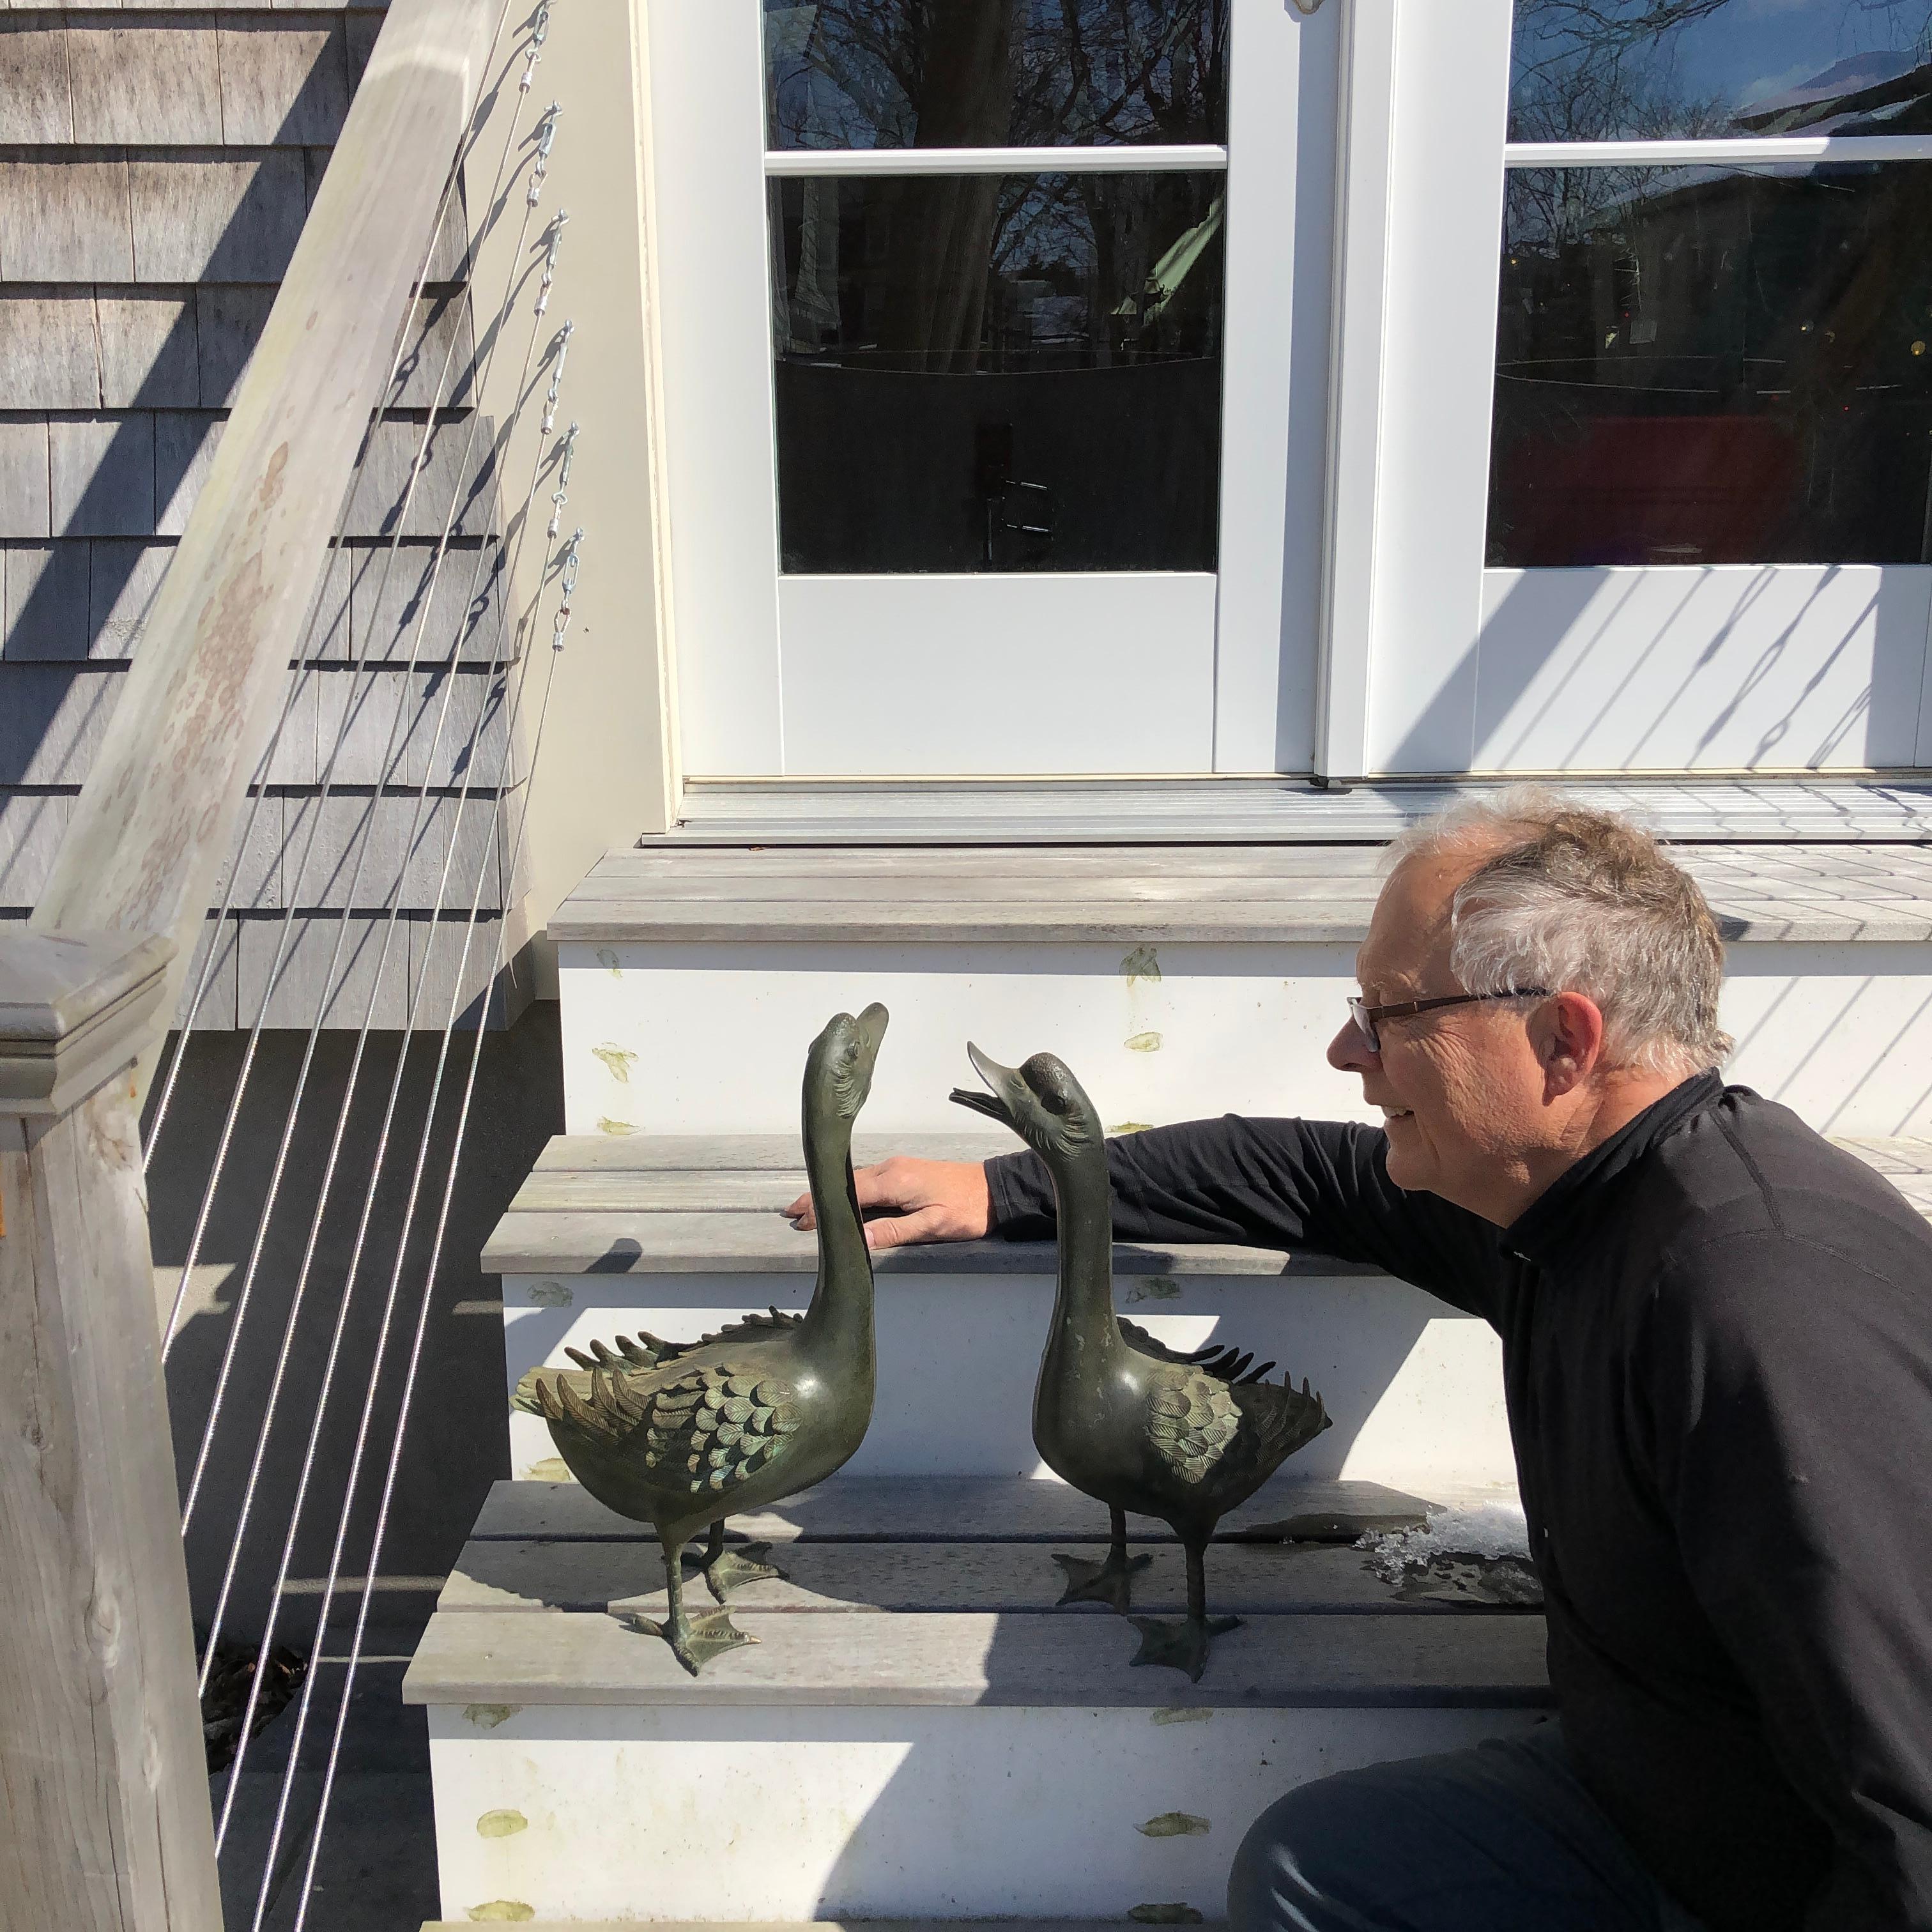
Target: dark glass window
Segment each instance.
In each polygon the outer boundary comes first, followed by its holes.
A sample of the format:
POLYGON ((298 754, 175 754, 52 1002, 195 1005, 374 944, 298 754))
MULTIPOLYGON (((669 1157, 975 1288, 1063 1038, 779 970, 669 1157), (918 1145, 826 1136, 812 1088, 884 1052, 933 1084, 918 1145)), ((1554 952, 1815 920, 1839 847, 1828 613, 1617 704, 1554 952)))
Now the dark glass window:
POLYGON ((1509 177, 1502 280, 1488 548, 1490 562, 1507 566, 1724 562, 1915 562, 1929 560, 1928 481, 1932 460, 1932 164, 1513 170, 1509 177))
POLYGON ((1223 176, 1164 173, 775 179, 770 185, 776 336, 776 393, 782 566, 793 573, 1214 569, 1216 554, 1223 296, 1223 176))
POLYGON ((1222 142, 1226 140, 1228 0, 824 0, 822 4, 764 0, 769 140, 774 148, 847 148, 1222 142))
POLYGON ((1834 133, 1903 134, 1932 128, 1932 8, 1925 0, 1516 0, 1509 138, 1518 142, 1834 133))

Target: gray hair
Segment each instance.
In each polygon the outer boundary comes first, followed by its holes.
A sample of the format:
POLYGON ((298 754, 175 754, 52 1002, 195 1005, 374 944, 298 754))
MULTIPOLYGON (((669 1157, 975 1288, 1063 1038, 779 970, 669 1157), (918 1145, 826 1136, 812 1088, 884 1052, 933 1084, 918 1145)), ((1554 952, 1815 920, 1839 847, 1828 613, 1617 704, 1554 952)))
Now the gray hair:
POLYGON ((1608 1064, 1684 1076, 1720 1065, 1734 1044, 1718 1023, 1724 959, 1722 938, 1700 889, 1652 836, 1623 814, 1590 808, 1538 787, 1520 786, 1490 800, 1466 800, 1406 832, 1391 846, 1391 861, 1472 850, 1480 857, 1450 902, 1451 969, 1468 992, 1496 994, 1532 986, 1586 994, 1603 1012, 1608 1064))

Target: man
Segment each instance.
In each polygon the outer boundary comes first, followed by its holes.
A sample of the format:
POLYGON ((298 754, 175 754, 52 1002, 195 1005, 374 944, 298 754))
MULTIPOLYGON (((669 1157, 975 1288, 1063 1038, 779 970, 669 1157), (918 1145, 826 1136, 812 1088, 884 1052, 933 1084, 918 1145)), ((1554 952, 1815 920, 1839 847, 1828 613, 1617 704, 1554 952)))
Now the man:
MULTIPOLYGON (((1153 1130, 1110 1144, 1117 1233, 1126 1240, 1246 1241, 1372 1262, 1498 1328, 1523 1503, 1546 1599, 1550 1670, 1560 1714, 1522 1739, 1332 1777, 1292 1792, 1257 1821, 1234 1861, 1229 1910, 1241 1932, 1875 1932, 1932 1928, 1932 1568, 1924 1489, 1932 1468, 1932 1232, 1888 1184, 1778 1106, 1720 1080, 1721 941, 1698 889, 1647 836, 1617 817, 1522 793, 1447 815, 1402 841, 1357 962, 1362 995, 1328 1050, 1332 1065, 1359 1074, 1384 1126, 1229 1118, 1153 1130)), ((968 1166, 891 1160, 859 1176, 874 1244, 1050 1232, 1051 1190, 1033 1156, 968 1166)))

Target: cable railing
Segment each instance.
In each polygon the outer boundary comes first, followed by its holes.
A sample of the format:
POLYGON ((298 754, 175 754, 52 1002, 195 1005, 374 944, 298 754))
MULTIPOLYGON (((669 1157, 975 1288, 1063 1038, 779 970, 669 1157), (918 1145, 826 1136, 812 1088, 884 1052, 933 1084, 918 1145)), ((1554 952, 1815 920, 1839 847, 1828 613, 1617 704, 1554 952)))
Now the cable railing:
POLYGON ((10 1895, 36 1927, 203 1932, 223 1922, 307 1924, 381 1569, 507 922, 491 926, 484 902, 499 859, 506 911, 517 888, 556 670, 568 639, 584 532, 563 535, 578 425, 556 434, 573 322, 549 319, 568 216, 542 206, 564 110, 536 86, 552 9, 511 0, 394 0, 34 917, 0 939, 0 1311, 38 1337, 17 1389, 35 1424, 0 1464, 0 1790, 28 1793, 14 1830, 10 1895), (280 746, 322 676, 316 639, 355 506, 382 488, 377 432, 405 423, 418 432, 379 550, 365 557, 379 609, 424 518, 435 533, 405 649, 379 651, 379 626, 352 640, 345 701, 324 730, 307 823, 289 851, 267 970, 239 1015, 246 1035, 180 1264, 155 1306, 143 1181, 158 1142, 178 1129, 182 1083, 280 746), (303 1675, 266 1835, 232 1828, 304 1533, 329 1541, 310 1646, 318 1660, 351 1570, 360 1594, 346 1655, 303 1675), (217 1215, 253 1223, 209 1396, 177 1492, 163 1372, 217 1215), (304 977, 303 1046, 265 1172, 233 1156, 266 1030, 289 1026, 290 966, 319 855, 349 879, 323 972, 304 977), (507 273, 487 292, 466 274, 473 351, 451 329, 424 409, 415 332, 439 260, 474 261, 485 229, 507 273), (217 1812, 210 1802, 200 1702, 237 1622, 260 1644, 217 1812), (299 1389, 290 1376, 332 1212, 357 1220, 318 1380, 299 1389), (378 692, 392 698, 376 787, 341 852, 324 852, 321 828, 378 692), (493 576, 513 604, 473 716, 457 706, 470 616, 493 576), (403 873, 433 822, 444 839, 433 904, 405 909, 403 873), (332 1014, 360 1009, 345 1076, 317 1082, 317 1052, 332 1014), (220 1577, 195 1651, 183 1538, 220 1577), (379 997, 400 958, 410 993, 390 1068, 379 997), (328 1152, 294 1186, 300 1120, 322 1112, 328 1152), (169 1016, 181 1016, 141 1145, 139 1110, 169 1016), (284 1293, 263 1294, 277 1244, 299 1240, 302 1258, 284 1293), (232 1399, 243 1350, 274 1365, 242 1411, 232 1399), (326 1739, 314 1804, 297 1792, 310 1731, 326 1739), (263 1601, 242 1552, 251 1538, 278 1551, 263 1601), (512 443, 531 452, 520 499, 496 490, 512 443), (370 916, 374 968, 347 956, 352 911, 370 916), (374 1138, 351 1142, 352 1112, 383 1094, 374 1138), (495 512, 479 544, 466 535, 481 476, 495 512), (452 623, 436 591, 446 570, 466 589, 452 623), (389 804, 409 813, 399 849, 377 826, 389 804), (434 445, 458 445, 443 502, 434 445), (322 1444, 354 1418, 346 1460, 322 1444), (214 938, 190 972, 213 902, 214 938), (373 1334, 362 1309, 382 1281, 373 1334))

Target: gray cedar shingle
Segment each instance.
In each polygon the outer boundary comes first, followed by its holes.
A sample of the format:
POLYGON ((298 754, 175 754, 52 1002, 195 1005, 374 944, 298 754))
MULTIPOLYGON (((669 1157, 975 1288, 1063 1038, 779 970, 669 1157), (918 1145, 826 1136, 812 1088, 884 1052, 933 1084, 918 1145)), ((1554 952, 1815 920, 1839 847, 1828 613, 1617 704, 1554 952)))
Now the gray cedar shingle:
POLYGON ((91 290, 32 284, 0 288, 0 398, 10 409, 94 410, 101 405, 94 298, 91 290))
POLYGON ((190 1008, 194 1007, 195 1030, 233 1030, 237 1025, 237 922, 232 918, 220 923, 220 940, 212 968, 208 966, 211 946, 217 934, 217 922, 211 913, 186 974, 174 1023, 184 1026, 190 1008), (206 968, 209 974, 204 990, 201 977, 206 968), (199 992, 200 1004, 194 1005, 199 992))
POLYGON ((137 540, 95 539, 91 544, 89 622, 94 656, 130 658, 138 644, 148 611, 175 551, 172 544, 150 544, 137 540))
MULTIPOLYGON (((516 780, 514 766, 506 762, 505 673, 496 670, 464 668, 456 672, 444 727, 440 736, 431 728, 412 734, 407 768, 410 782, 445 787, 462 786, 493 790, 516 780)), ((446 674, 417 676, 424 712, 433 713, 441 706, 446 674)))
POLYGON ((467 289, 426 292, 417 306, 392 396, 393 406, 418 408, 467 406, 474 400, 475 352, 467 289))
POLYGON ((89 655, 88 586, 90 545, 85 541, 68 540, 43 546, 8 548, 0 554, 0 572, 4 572, 4 657, 10 661, 86 659, 89 655))
POLYGON ((200 364, 200 403, 209 408, 227 407, 267 320, 276 291, 270 286, 208 285, 196 290, 197 338, 200 364))
POLYGON ((66 831, 70 812, 71 798, 64 794, 16 794, 0 796, 0 908, 32 909, 44 887, 58 847, 66 831))
POLYGON ((47 423, 44 420, 0 421, 0 538, 45 538, 51 534, 47 423))
POLYGON ((418 733, 434 732, 436 714, 424 712, 420 687, 397 672, 362 673, 346 667, 330 667, 315 671, 318 768, 331 770, 332 783, 350 785, 403 785, 407 782, 410 742, 418 733))
POLYGON ((35 20, 9 20, 0 16, 0 142, 22 145, 64 143, 74 139, 65 32, 62 27, 35 20))
POLYGON ((107 407, 194 408, 200 401, 195 304, 193 292, 125 289, 100 292, 97 296, 102 401, 107 407))
POLYGON ((458 535, 480 536, 494 533, 496 526, 493 418, 467 414, 431 424, 388 418, 374 426, 366 461, 357 482, 346 532, 353 536, 390 536, 398 516, 405 535, 438 538, 447 526, 458 535), (421 472, 404 508, 404 496, 421 451, 421 472))
MULTIPOLYGON (((0 160, 0 279, 6 281, 130 282, 135 279, 128 166, 124 158, 80 151, 0 160)), ((152 279, 194 279, 193 276, 159 277, 152 279)))
POLYGON ((348 92, 346 27, 341 18, 318 13, 280 20, 226 14, 220 28, 220 83, 223 140, 230 145, 300 145, 333 142, 346 112, 348 92))
POLYGON ((356 554, 345 548, 332 552, 315 602, 309 614, 298 642, 299 655, 305 661, 347 661, 352 655, 350 594, 350 577, 356 554))
POLYGON ((0 661, 0 784, 76 784, 84 782, 125 674, 117 669, 73 664, 0 661))
POLYGON ((329 995, 323 1023, 332 1028, 358 1028, 369 1011, 370 992, 380 983, 370 1024, 377 1028, 396 1030, 407 1024, 410 948, 407 932, 400 926, 384 946, 386 920, 374 916, 318 913, 287 923, 281 916, 241 920, 238 1000, 239 1024, 249 1026, 267 998, 264 1024, 274 1028, 306 1028, 313 1024, 326 985, 329 995))
POLYGON ((52 422, 49 427, 52 516, 55 534, 71 536, 148 536, 154 531, 155 418, 144 412, 124 415, 52 422))
POLYGON ((154 530, 161 536, 182 536, 218 448, 224 419, 208 412, 170 411, 154 418, 154 530))
POLYGON ((466 900, 458 918, 410 920, 412 998, 416 1001, 415 1026, 438 1031, 452 1020, 452 997, 460 970, 461 994, 454 1002, 454 1024, 459 1030, 473 1030, 477 1023, 478 1006, 487 989, 490 996, 488 1025, 503 1025, 507 986, 496 977, 504 926, 500 914, 485 914, 470 921, 466 900))
POLYGON ((438 562, 435 544, 405 544, 395 547, 392 563, 387 544, 354 550, 351 599, 356 653, 365 662, 406 663, 414 651, 417 662, 425 666, 447 661, 460 634, 464 660, 496 662, 507 653, 501 599, 502 545, 448 547, 438 562))
POLYGON ((315 784, 320 778, 316 756, 317 675, 293 673, 286 698, 286 712, 278 711, 278 723, 272 742, 266 780, 270 785, 296 787, 315 784))
POLYGON ((466 910, 474 902, 488 912, 500 910, 502 904, 499 797, 493 792, 472 791, 466 798, 447 797, 440 800, 444 838, 454 829, 457 837, 443 896, 446 907, 466 910))
POLYGON ((281 278, 294 249, 306 212, 302 151, 272 149, 246 155, 213 151, 151 151, 129 157, 128 179, 134 242, 134 272, 125 278, 144 282, 274 282, 281 278))
POLYGON ((442 872, 448 801, 410 793, 333 792, 328 799, 288 799, 285 889, 295 894, 298 909, 379 910, 386 908, 398 878, 402 881, 399 902, 405 910, 434 906, 442 872), (312 848, 307 842, 319 806, 321 816, 312 848))
POLYGON ((133 20, 108 24, 82 19, 68 28, 68 56, 72 82, 74 140, 103 144, 217 144, 224 140, 214 15, 183 12, 165 22, 133 20))

